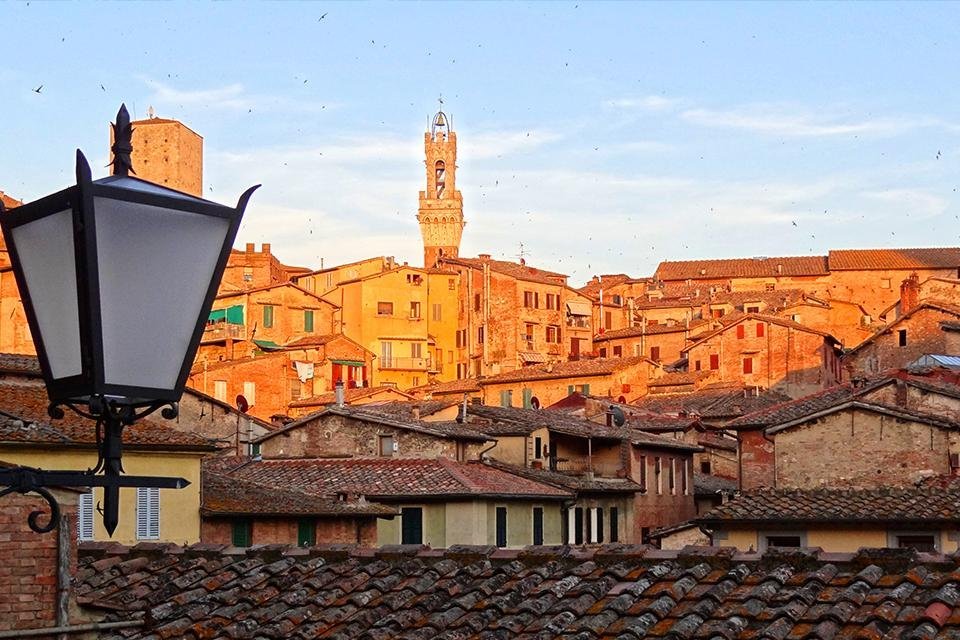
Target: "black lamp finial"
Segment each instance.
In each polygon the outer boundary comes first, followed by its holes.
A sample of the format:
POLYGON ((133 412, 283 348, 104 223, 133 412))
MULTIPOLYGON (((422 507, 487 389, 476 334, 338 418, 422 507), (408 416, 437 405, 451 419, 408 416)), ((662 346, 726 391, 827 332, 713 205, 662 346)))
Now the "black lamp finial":
POLYGON ((136 174, 132 166, 131 154, 133 149, 132 144, 132 128, 129 114, 124 104, 122 104, 117 114, 116 121, 113 125, 114 143, 111 149, 113 154, 112 169, 112 175, 127 176, 131 173, 136 174))

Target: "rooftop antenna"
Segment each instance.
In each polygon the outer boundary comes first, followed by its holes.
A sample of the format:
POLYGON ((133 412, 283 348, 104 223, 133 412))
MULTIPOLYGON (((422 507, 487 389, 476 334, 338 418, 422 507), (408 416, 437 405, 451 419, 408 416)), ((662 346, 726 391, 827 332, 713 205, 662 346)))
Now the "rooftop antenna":
POLYGON ((529 254, 525 250, 523 242, 519 242, 519 252, 517 256, 518 259, 521 264, 525 264, 525 259, 529 254))
POLYGON ((148 108, 147 115, 148 115, 148 119, 153 119, 156 117, 154 108, 151 104, 148 108))

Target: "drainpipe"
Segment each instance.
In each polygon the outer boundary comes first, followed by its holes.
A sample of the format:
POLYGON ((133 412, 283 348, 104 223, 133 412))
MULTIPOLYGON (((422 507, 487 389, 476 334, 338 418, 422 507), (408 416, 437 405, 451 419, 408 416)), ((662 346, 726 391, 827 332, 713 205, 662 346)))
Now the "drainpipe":
MULTIPOLYGON (((62 514, 57 532, 57 606, 55 619, 57 627, 64 627, 69 624, 69 600, 71 576, 70 567, 72 529, 69 516, 62 514)), ((64 638, 65 634, 59 637, 64 638)))
POLYGON ((483 324, 484 330, 483 353, 483 365, 484 369, 488 365, 489 351, 488 347, 490 338, 489 315, 490 279, 490 273, 489 264, 485 262, 483 266, 483 324))

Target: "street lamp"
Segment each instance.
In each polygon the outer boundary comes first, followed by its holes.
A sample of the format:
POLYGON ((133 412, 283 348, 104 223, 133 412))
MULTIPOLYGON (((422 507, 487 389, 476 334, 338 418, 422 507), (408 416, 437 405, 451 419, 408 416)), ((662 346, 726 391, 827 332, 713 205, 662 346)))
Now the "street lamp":
POLYGON ((93 181, 87 159, 77 150, 76 185, 4 213, 0 221, 50 399, 49 416, 63 418, 63 406, 96 421, 98 465, 84 472, 43 471, 21 468, 0 472, 0 496, 13 491, 39 493, 50 503, 52 516, 47 526, 39 526, 36 511, 29 518, 31 529, 48 531, 56 526, 57 504, 44 486, 104 486, 103 519, 111 536, 118 523, 119 487, 182 487, 189 483, 180 478, 121 477, 122 428, 160 408, 165 419, 173 419, 247 202, 257 186, 246 190, 235 209, 130 176, 131 126, 126 107, 121 106, 114 129, 113 176, 93 181))

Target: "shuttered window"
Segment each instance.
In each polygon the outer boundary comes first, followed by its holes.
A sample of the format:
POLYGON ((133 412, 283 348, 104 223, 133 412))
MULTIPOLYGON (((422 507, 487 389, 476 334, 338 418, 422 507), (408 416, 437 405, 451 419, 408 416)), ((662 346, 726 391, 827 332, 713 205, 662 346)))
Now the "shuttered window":
POLYGON ((94 496, 92 491, 80 495, 78 506, 78 516, 77 520, 78 524, 78 541, 91 541, 94 537, 94 496))
POLYGON ((543 545, 543 509, 540 507, 533 507, 533 539, 532 543, 535 545, 543 545))
POLYGON ((314 328, 314 310, 304 310, 304 331, 308 333, 313 332, 314 328))
POLYGON ((501 547, 506 547, 507 543, 507 511, 506 507, 496 507, 496 546, 501 547))
POLYGON ((138 487, 137 491, 136 514, 136 536, 138 540, 154 540, 159 539, 160 535, 159 517, 160 513, 159 494, 159 489, 138 487))
POLYGON ((597 507, 597 542, 601 543, 604 542, 604 509, 601 507, 597 507))
POLYGON ((583 544, 584 540, 583 534, 584 532, 584 511, 582 507, 576 507, 574 511, 574 544, 583 544))
POLYGON ((422 508, 418 507, 405 507, 401 509, 401 523, 402 527, 401 538, 401 544, 423 544, 422 525, 422 508))
POLYGON ((619 536, 618 507, 610 507, 610 529, 609 534, 610 538, 610 542, 619 542, 619 536))
POLYGON ((263 326, 266 328, 272 328, 274 325, 274 307, 271 305, 265 305, 263 308, 263 326))
POLYGON ((248 520, 239 520, 233 522, 231 527, 232 531, 231 541, 234 547, 249 547, 252 543, 252 523, 248 520))
POLYGON ((316 522, 311 519, 302 519, 298 521, 298 536, 297 543, 299 547, 314 546, 316 543, 316 522))

